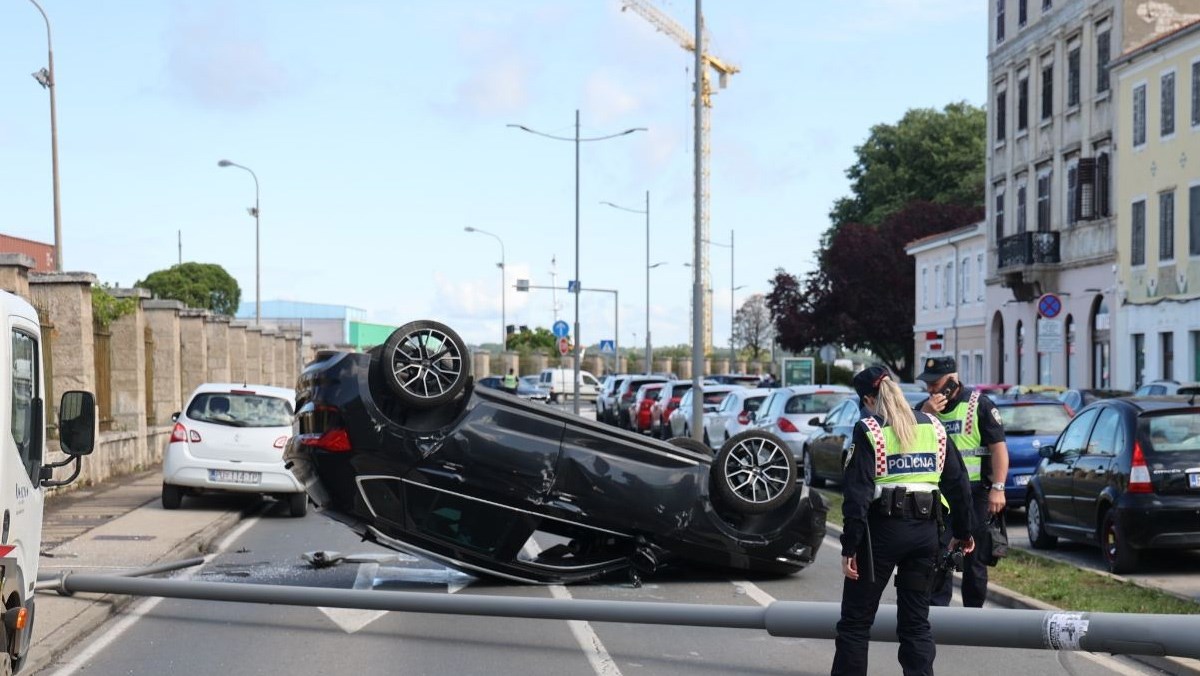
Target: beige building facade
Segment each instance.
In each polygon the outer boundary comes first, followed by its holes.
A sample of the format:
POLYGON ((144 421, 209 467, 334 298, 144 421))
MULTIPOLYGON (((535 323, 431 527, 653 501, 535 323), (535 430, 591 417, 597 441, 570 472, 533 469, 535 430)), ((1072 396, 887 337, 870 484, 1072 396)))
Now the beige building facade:
POLYGON ((917 240, 906 246, 906 252, 915 259, 915 310, 913 330, 915 364, 923 363, 928 357, 950 355, 956 358, 960 379, 967 384, 987 383, 986 360, 987 344, 985 332, 986 307, 985 262, 987 248, 985 222, 972 225, 917 240))
POLYGON ((1200 22, 1199 14, 1191 17, 1193 23, 1134 49, 1115 61, 1112 70, 1118 102, 1116 129, 1117 150, 1118 282, 1121 303, 1115 349, 1123 358, 1114 383, 1122 389, 1134 389, 1155 378, 1188 381, 1200 380, 1200 22))
POLYGON ((988 229, 987 331, 989 380, 1017 384, 1052 384, 1073 387, 1114 387, 1122 356, 1115 348, 1118 252, 1114 125, 1119 108, 1110 64, 1123 53, 1176 28, 1200 10, 1200 0, 994 0, 989 3, 989 93, 986 198, 988 229), (1050 293, 1059 312, 1043 318, 1039 301, 1050 293))

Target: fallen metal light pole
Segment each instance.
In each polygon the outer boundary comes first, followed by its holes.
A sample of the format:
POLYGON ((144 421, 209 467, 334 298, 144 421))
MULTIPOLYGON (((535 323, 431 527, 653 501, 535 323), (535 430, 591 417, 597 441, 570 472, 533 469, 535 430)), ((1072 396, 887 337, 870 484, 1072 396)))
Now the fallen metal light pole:
MULTIPOLYGON (((58 590, 62 593, 107 593, 234 602, 503 617, 693 626, 765 630, 775 637, 834 639, 840 612, 839 603, 776 601, 766 607, 716 606, 677 603, 520 598, 476 595, 455 595, 172 580, 67 573, 62 576, 58 590)), ((1076 650, 1106 653, 1200 658, 1200 615, 1162 615, 932 607, 930 620, 938 644, 1033 649, 1076 650)), ((895 606, 881 605, 871 636, 874 641, 896 642, 895 606)))

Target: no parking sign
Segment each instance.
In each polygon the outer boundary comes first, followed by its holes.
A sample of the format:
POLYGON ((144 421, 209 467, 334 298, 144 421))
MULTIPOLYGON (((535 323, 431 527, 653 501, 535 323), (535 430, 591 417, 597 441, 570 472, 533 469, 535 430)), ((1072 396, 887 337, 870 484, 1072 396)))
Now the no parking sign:
POLYGON ((1046 293, 1039 298, 1037 306, 1039 316, 1046 319, 1053 319, 1061 313, 1062 309, 1062 303, 1060 298, 1056 295, 1052 293, 1046 293))

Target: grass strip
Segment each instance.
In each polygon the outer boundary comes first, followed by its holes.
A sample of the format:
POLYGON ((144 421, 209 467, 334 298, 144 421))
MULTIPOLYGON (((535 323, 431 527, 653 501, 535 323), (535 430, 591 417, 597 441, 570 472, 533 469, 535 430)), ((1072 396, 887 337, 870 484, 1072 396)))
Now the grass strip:
MULTIPOLYGON (((1021 594, 1058 607, 1075 611, 1165 614, 1200 614, 1200 605, 1154 589, 1144 588, 1127 581, 1118 580, 1092 571, 1036 555, 1013 548, 1007 559, 989 570, 989 581, 1021 594)), ((829 504, 828 522, 842 526, 841 508, 843 500, 839 491, 820 490, 821 495, 829 504)))

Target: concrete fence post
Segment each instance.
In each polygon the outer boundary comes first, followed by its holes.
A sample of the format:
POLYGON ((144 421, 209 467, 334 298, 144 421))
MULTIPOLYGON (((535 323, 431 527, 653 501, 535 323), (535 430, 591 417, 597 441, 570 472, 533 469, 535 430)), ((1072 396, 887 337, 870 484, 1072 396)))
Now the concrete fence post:
POLYGON ((180 312, 181 385, 181 400, 186 402, 193 391, 207 380, 208 374, 207 345, 207 333, 204 326, 211 313, 206 310, 188 308, 180 312))
POLYGON ((289 380, 290 368, 295 359, 290 359, 287 350, 287 344, 286 331, 280 330, 273 343, 274 353, 274 372, 271 384, 282 387, 289 387, 293 386, 294 382, 289 380))
POLYGON ((260 377, 257 383, 265 385, 275 385, 274 379, 275 371, 275 352, 274 345, 278 332, 276 328, 264 328, 261 337, 259 358, 261 366, 261 372, 260 377))
POLYGON ((211 315, 205 318, 205 324, 207 351, 206 349, 207 382, 232 382, 229 343, 229 330, 231 318, 225 315, 211 315))
POLYGON ((94 353, 93 313, 91 299, 91 287, 98 282, 94 274, 82 272, 32 273, 29 278, 31 300, 45 322, 53 324, 54 330, 49 337, 43 336, 43 342, 53 354, 54 371, 47 404, 47 420, 56 420, 58 398, 62 392, 75 389, 96 392, 94 353))
POLYGON ((153 338, 153 356, 154 371, 150 394, 150 416, 156 425, 166 425, 170 423, 170 415, 182 409, 183 393, 181 357, 180 313, 186 308, 181 301, 155 299, 143 301, 142 305, 146 323, 153 338))
POLYGON ((113 298, 135 300, 134 312, 116 319, 110 324, 112 357, 110 369, 110 385, 112 397, 111 413, 113 417, 115 430, 138 432, 140 442, 136 446, 133 462, 134 467, 145 464, 145 451, 146 413, 147 409, 145 317, 142 303, 149 299, 150 293, 142 288, 108 289, 113 298))
POLYGON ((239 383, 244 383, 248 382, 247 373, 247 323, 242 321, 230 321, 227 334, 230 369, 230 382, 239 383))
POLYGON ((263 330, 261 326, 250 326, 245 329, 246 341, 246 352, 244 381, 248 384, 257 384, 262 382, 261 344, 263 340, 263 330))
POLYGON ((29 274, 36 264, 34 259, 27 255, 18 253, 2 253, 0 257, 0 289, 7 291, 28 300, 30 299, 29 274))

